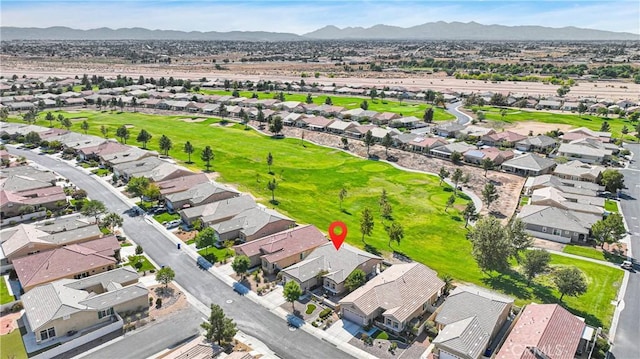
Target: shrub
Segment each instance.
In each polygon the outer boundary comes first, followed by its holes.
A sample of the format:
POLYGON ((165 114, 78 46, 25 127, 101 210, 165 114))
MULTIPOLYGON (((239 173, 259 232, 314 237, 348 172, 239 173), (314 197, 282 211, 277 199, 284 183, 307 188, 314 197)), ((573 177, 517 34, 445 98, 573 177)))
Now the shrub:
POLYGON ((153 297, 149 297, 149 306, 152 306, 153 304, 153 297))
POLYGON ((312 326, 317 327, 318 327, 318 323, 315 321, 313 321, 312 324, 312 326))
POLYGON ((309 314, 313 313, 313 312, 316 308, 317 307, 313 304, 308 304, 306 308, 306 312, 304 313, 309 314))
POLYGON ((397 347, 397 343, 393 342, 390 345, 388 350, 391 352, 394 352, 397 347))
POLYGON ((161 298, 157 298, 156 301, 156 306, 157 308, 161 308, 162 306, 162 300, 161 298))
POLYGON ((332 310, 330 308, 326 308, 320 312, 319 316, 321 319, 325 319, 331 314, 332 310))
POLYGON ((10 310, 14 313, 17 312, 21 311, 24 308, 22 303, 20 301, 12 306, 10 310))
POLYGON ((135 249, 136 256, 137 255, 141 255, 143 252, 143 248, 139 245, 137 245, 135 249))

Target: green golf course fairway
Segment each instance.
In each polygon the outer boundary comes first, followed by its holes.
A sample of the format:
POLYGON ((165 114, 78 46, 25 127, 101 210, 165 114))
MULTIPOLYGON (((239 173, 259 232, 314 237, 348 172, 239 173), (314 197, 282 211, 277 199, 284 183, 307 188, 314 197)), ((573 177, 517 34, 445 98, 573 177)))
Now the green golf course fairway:
MULTIPOLYGON (((163 116, 123 112, 80 111, 76 112, 58 112, 69 118, 86 118, 90 125, 89 133, 100 136, 100 125, 109 127, 109 137, 114 137, 117 127, 126 124, 132 126, 128 144, 139 145, 134 139, 142 128, 154 135, 147 148, 158 151, 158 139, 164 134, 173 141, 173 148, 168 154, 181 162, 187 161, 187 154, 182 151, 185 142, 190 141, 196 150, 191 157, 194 164, 186 165, 197 171, 205 168, 200 156, 203 147, 210 145, 215 155, 211 170, 219 173, 218 181, 236 185, 240 191, 252 193, 263 204, 275 208, 300 223, 313 224, 326 233, 330 223, 339 220, 348 226, 347 243, 363 248, 364 244, 359 229, 360 214, 366 206, 372 210, 375 222, 373 234, 364 238, 365 242, 383 254, 390 252, 389 240, 384 227, 392 222, 381 218, 378 202, 382 189, 386 190, 393 209, 393 219, 403 226, 405 235, 400 244, 393 244, 393 248, 443 274, 449 274, 459 281, 484 285, 517 297, 516 304, 521 305, 531 302, 549 302, 560 296, 551 288, 547 291, 535 286, 529 287, 521 276, 514 272, 491 277, 482 273, 471 256, 471 244, 465 237, 464 221, 460 213, 468 201, 457 197, 454 207, 445 212, 445 204, 452 192, 450 186, 438 186, 439 180, 436 176, 402 171, 386 163, 358 158, 339 150, 302 142, 296 138, 275 139, 252 130, 245 130, 243 125, 230 123, 223 127, 217 119, 208 119, 203 122, 189 123, 179 120, 187 116, 163 116), (267 188, 268 181, 274 178, 278 184, 275 194, 276 206, 270 203, 271 193, 267 188), (343 186, 349 192, 340 210, 339 194, 343 186), (266 158, 270 151, 273 157, 272 176, 268 172, 266 158)), ((609 327, 614 308, 609 304, 615 297, 622 275, 621 270, 583 261, 554 256, 553 263, 576 265, 587 275, 590 285, 587 294, 576 298, 565 297, 564 302, 576 313, 593 313, 586 318, 589 323, 609 327)), ((80 132, 80 121, 74 121, 72 130, 80 132)), ((48 122, 41 119, 38 124, 48 127, 48 122)))

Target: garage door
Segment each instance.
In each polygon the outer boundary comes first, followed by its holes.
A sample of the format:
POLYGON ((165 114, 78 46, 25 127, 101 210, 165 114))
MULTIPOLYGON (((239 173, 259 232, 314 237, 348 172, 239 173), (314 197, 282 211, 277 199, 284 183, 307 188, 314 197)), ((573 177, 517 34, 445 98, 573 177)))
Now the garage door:
POLYGON ((364 325, 364 317, 356 313, 345 308, 343 310, 343 319, 346 319, 359 325, 364 325))
POLYGON ((440 351, 439 358, 442 359, 460 359, 459 357, 452 354, 448 352, 441 350, 440 351))

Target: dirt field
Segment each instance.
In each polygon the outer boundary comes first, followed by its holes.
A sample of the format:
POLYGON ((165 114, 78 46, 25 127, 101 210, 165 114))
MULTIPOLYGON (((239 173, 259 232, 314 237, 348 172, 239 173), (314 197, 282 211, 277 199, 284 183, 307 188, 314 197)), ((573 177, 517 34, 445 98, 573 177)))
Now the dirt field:
MULTIPOLYGON (((61 77, 72 77, 86 73, 90 75, 115 76, 119 74, 134 77, 141 75, 148 77, 169 77, 191 79, 199 79, 203 77, 210 79, 248 80, 257 81, 263 79, 285 81, 299 81, 301 72, 311 73, 317 70, 321 72, 320 78, 308 80, 322 84, 342 86, 346 85, 391 86, 403 86, 410 90, 429 89, 440 91, 459 91, 517 93, 536 96, 556 95, 557 85, 529 82, 496 82, 476 80, 460 80, 440 74, 408 74, 400 72, 361 72, 354 75, 350 73, 336 73, 335 67, 331 64, 320 65, 282 62, 265 64, 260 63, 234 64, 225 65, 230 69, 224 71, 214 70, 210 65, 194 64, 173 64, 169 65, 149 64, 127 64, 115 59, 110 62, 83 62, 74 60, 56 61, 46 61, 0 56, 3 73, 42 77, 54 76, 61 77)), ((577 86, 572 87, 570 95, 574 97, 590 97, 639 100, 640 96, 640 84, 618 81, 598 81, 594 82, 578 81, 577 86)))

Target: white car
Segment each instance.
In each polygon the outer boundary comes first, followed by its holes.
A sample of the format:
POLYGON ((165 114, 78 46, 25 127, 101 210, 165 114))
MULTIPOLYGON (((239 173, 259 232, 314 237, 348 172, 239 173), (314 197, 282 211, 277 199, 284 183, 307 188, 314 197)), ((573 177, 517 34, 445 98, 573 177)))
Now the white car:
POLYGON ((631 261, 627 260, 622 263, 621 263, 620 267, 624 269, 631 270, 633 269, 633 263, 631 261))

